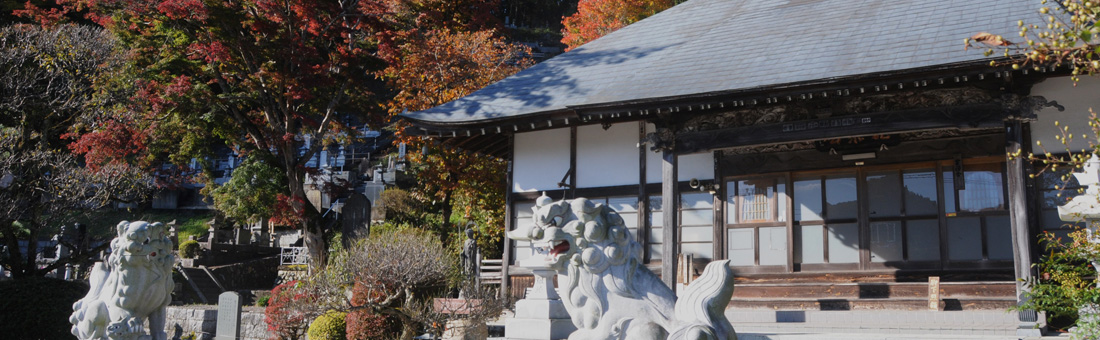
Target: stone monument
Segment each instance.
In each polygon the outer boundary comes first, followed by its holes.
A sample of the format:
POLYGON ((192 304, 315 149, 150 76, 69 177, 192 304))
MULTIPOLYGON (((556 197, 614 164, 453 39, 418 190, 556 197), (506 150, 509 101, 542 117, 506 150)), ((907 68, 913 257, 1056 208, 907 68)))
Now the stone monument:
MULTIPOLYGON (((581 198, 554 202, 544 195, 535 202, 533 226, 510 231, 507 237, 530 242, 540 253, 521 262, 520 266, 529 268, 535 273, 536 283, 528 297, 544 298, 551 301, 559 295, 549 283, 550 275, 556 273, 561 302, 577 330, 567 337, 571 340, 631 339, 636 340, 693 339, 735 340, 738 336, 724 314, 733 292, 733 275, 727 260, 708 263, 701 276, 686 288, 680 298, 654 274, 641 264, 641 247, 630 234, 621 217, 608 206, 581 198)), ((514 340, 513 334, 544 331, 533 327, 514 330, 510 327, 530 327, 513 320, 506 324, 506 337, 514 340)), ((516 304, 516 318, 521 318, 521 300, 516 304)))
POLYGON ((236 340, 240 338, 241 318, 242 307, 239 293, 235 292, 224 292, 219 295, 218 302, 217 324, 216 325, 215 340, 236 340))
POLYGON ((133 222, 122 221, 116 226, 117 236, 110 244, 111 253, 105 262, 97 262, 93 268, 90 280, 90 289, 86 296, 73 305, 73 312, 69 319, 72 333, 80 340, 102 339, 123 340, 165 340, 165 308, 171 300, 171 292, 174 286, 171 273, 174 257, 167 229, 161 223, 133 222), (148 334, 144 328, 146 319, 149 324, 148 334))
POLYGON ((341 209, 342 221, 341 232, 344 249, 348 249, 353 241, 358 238, 363 238, 369 236, 369 232, 372 208, 371 202, 364 194, 356 193, 350 196, 341 209))

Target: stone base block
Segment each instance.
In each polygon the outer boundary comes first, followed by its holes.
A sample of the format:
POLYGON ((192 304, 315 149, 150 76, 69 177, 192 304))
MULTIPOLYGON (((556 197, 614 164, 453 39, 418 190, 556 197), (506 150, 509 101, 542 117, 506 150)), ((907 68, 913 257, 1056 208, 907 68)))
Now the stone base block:
POLYGON ((516 302, 515 311, 516 311, 515 318, 524 319, 571 319, 561 300, 530 300, 524 299, 516 302))
POLYGON ((445 331, 441 340, 483 340, 487 339, 488 333, 488 329, 485 322, 472 322, 469 320, 453 320, 447 322, 445 331))
POLYGON ((506 321, 505 328, 505 338, 509 340, 549 340, 566 339, 576 328, 569 319, 526 319, 514 318, 506 321))

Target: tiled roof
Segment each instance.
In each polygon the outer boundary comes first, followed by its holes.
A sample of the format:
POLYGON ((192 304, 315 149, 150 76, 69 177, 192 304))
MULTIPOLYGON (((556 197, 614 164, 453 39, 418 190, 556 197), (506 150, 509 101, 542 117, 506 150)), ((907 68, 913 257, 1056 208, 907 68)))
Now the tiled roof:
POLYGON ((1010 40, 1017 35, 1017 20, 1039 22, 1039 0, 691 0, 523 71, 462 98, 431 109, 404 114, 406 118, 430 124, 464 124, 561 111, 569 107, 781 86, 807 82, 986 60, 981 48, 964 50, 964 39, 982 31, 1003 35, 1010 40))

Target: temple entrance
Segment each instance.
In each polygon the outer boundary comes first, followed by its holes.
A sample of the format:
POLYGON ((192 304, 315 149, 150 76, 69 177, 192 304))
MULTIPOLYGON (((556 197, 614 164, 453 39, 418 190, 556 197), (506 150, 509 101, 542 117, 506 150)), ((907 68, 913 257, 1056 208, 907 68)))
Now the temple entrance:
POLYGON ((964 159, 838 168, 725 177, 725 254, 739 273, 775 273, 921 269, 932 270, 980 268, 985 269, 1012 268, 1010 223, 1007 210, 1003 159, 997 156, 964 159))

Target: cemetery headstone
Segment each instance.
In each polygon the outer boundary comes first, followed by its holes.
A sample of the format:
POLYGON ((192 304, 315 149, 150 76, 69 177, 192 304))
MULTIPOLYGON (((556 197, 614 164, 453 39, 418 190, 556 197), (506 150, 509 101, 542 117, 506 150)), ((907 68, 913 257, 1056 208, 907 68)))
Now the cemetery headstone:
POLYGON ((369 227, 371 216, 371 201, 364 195, 357 193, 350 196, 345 203, 342 209, 342 214, 343 222, 341 231, 342 233, 342 242, 346 250, 354 240, 361 237, 367 237, 369 234, 369 227))
POLYGON ((241 313, 242 309, 239 292, 225 292, 219 295, 216 331, 215 336, 215 340, 237 340, 240 336, 241 313))

